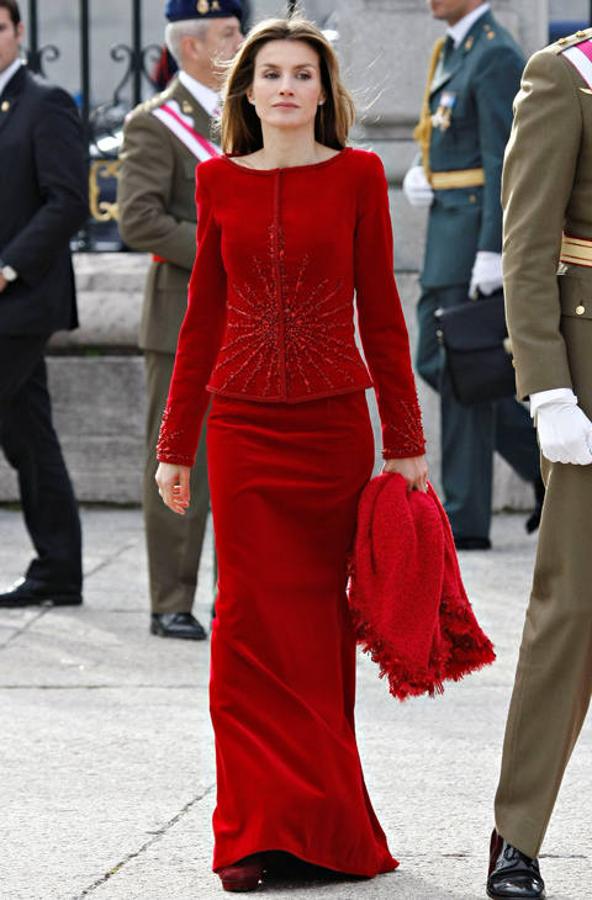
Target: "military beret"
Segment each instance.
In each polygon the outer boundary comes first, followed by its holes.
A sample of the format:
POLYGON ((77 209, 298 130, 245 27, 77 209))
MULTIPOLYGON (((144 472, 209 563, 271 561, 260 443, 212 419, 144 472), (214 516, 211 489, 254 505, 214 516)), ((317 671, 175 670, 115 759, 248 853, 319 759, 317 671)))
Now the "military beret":
POLYGON ((243 12, 240 0, 167 0, 165 11, 166 18, 171 22, 194 19, 199 20, 228 17, 236 17, 241 21, 243 12))

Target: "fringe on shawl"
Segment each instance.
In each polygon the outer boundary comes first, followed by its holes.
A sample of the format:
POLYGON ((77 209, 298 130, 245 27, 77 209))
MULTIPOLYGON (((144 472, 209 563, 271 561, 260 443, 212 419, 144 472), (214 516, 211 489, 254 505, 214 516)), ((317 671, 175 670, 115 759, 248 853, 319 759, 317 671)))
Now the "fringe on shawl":
POLYGON ((387 680, 390 693, 398 700, 403 701, 411 697, 427 694, 432 697, 444 693, 444 681, 458 682, 466 675, 479 670, 492 663, 496 658, 493 645, 480 628, 475 618, 471 607, 451 598, 442 600, 440 608, 440 639, 434 642, 428 668, 418 666, 394 651, 377 633, 375 629, 364 616, 363 607, 355 590, 350 583, 349 602, 356 638, 362 649, 379 667, 379 677, 387 680))

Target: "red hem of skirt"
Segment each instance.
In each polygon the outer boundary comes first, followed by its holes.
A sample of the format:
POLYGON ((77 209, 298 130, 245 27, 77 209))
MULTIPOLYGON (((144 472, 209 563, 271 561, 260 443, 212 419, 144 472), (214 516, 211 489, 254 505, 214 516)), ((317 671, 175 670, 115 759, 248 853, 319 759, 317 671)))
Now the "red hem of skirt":
POLYGON ((260 847, 241 854, 239 857, 234 857, 212 866, 212 870, 215 874, 225 867, 234 865, 241 859, 261 853, 282 852, 290 854, 299 860, 310 865, 316 866, 341 875, 366 878, 373 878, 379 875, 388 873, 396 870, 400 864, 398 860, 392 857, 389 867, 371 871, 353 871, 340 868, 312 856, 305 855, 293 848, 275 845, 271 847, 260 847))

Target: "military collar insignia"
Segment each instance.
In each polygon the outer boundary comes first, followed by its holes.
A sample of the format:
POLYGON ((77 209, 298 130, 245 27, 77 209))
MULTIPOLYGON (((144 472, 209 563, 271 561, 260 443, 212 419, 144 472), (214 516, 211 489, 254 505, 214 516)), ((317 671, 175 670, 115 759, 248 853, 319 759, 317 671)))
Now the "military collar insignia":
POLYGON ((186 100, 183 100, 182 105, 182 109, 183 113, 188 115, 192 115, 194 111, 194 109, 191 103, 186 100))
POLYGON ((5 113, 9 111, 11 104, 9 100, 4 100, 0 106, 0 112, 5 113))
POLYGON ((469 52, 472 48, 474 44, 474 36, 470 35, 466 40, 464 44, 464 48, 466 52, 469 52))

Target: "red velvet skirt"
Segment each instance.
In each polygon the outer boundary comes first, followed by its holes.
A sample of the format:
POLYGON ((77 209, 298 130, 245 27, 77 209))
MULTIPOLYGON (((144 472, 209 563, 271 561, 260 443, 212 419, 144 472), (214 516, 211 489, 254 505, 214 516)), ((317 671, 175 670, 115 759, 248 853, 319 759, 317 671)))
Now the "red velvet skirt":
POLYGON ((374 457, 373 437, 364 391, 292 405, 256 403, 214 396, 208 424, 208 463, 219 570, 219 591, 212 640, 210 699, 217 754, 217 804, 214 817, 215 846, 213 868, 217 870, 255 852, 279 850, 335 871, 368 877, 397 867, 366 792, 356 741, 354 722, 356 644, 345 595, 347 556, 353 542, 358 496, 371 475, 374 457))

